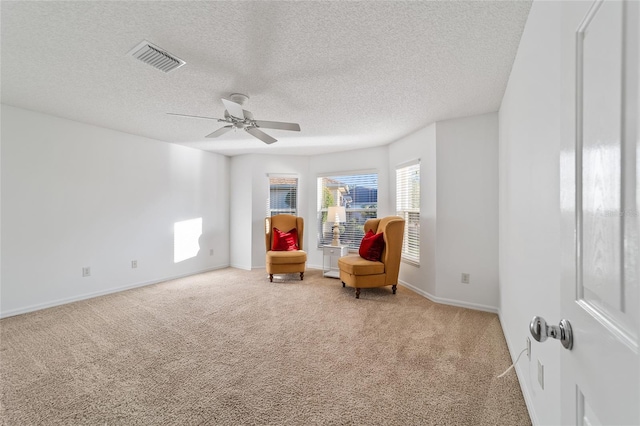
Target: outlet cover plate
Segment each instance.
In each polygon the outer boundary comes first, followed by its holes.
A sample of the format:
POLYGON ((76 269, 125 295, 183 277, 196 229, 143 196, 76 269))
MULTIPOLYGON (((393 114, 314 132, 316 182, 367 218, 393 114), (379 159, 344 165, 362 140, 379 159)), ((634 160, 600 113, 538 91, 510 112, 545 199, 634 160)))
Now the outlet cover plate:
POLYGON ((544 367, 538 359, 538 381, 540 385, 540 386, 544 391, 544 367))

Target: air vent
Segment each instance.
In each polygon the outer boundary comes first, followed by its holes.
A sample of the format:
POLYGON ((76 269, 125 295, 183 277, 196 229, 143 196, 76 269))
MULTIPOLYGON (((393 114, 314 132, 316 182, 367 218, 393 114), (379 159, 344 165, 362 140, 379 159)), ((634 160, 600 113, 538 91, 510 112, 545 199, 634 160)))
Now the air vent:
POLYGON ((148 42, 145 40, 132 49, 128 54, 135 58, 164 72, 167 73, 184 65, 186 62, 172 55, 161 48, 148 42))

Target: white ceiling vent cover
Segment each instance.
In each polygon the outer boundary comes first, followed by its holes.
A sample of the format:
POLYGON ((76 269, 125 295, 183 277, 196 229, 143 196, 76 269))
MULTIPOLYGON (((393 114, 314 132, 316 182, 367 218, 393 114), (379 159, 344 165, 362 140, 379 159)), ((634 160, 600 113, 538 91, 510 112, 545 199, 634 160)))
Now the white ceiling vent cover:
POLYGON ((131 56, 166 73, 176 69, 184 65, 186 62, 167 52, 163 49, 145 40, 144 40, 127 53, 131 56))

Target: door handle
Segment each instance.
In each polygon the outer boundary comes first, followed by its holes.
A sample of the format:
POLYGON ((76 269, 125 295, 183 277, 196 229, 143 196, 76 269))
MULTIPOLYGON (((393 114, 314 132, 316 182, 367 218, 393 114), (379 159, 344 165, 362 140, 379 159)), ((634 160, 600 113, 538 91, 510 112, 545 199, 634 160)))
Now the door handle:
POLYGON ((568 320, 564 319, 561 320, 558 326, 553 325, 549 326, 544 318, 536 316, 530 321, 530 331, 533 337, 536 341, 543 342, 549 337, 560 340, 562 344, 566 349, 570 350, 572 349, 573 341, 572 329, 568 320))

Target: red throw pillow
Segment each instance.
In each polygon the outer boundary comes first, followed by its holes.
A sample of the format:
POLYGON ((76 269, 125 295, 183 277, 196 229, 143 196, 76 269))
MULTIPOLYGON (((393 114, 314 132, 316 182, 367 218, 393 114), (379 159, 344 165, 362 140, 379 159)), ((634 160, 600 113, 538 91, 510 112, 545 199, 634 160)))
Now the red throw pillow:
POLYGON ((383 233, 376 234, 371 230, 369 230, 362 240, 359 250, 359 255, 365 259, 372 261, 379 261, 381 257, 384 247, 384 240, 383 233))
POLYGON ((297 229, 294 228, 287 232, 281 232, 278 228, 273 227, 273 234, 272 251, 288 251, 299 250, 298 241, 297 229))

